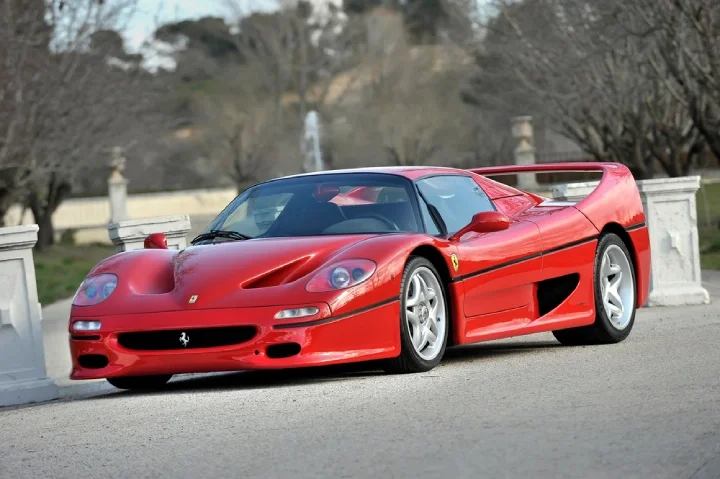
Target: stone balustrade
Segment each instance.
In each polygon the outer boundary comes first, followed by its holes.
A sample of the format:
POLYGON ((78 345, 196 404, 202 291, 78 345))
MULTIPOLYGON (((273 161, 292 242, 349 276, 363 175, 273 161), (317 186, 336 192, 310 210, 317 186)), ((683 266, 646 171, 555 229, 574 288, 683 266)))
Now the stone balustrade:
POLYGON ((553 185, 551 188, 553 199, 564 201, 577 202, 583 199, 591 193, 598 185, 600 181, 593 181, 591 182, 584 182, 553 185))
MULTIPOLYGON (((710 303, 709 294, 701 282, 700 255, 697 221, 696 194, 700 186, 700 176, 641 180, 637 182, 648 225, 651 248, 651 273, 648 306, 676 306, 710 303)), ((576 202, 584 198, 598 186, 598 181, 555 185, 551 189, 554 199, 576 202)))
POLYGON ((38 224, 0 228, 0 406, 7 406, 46 401, 58 398, 59 394, 58 388, 51 379, 47 377, 41 321, 42 312, 38 297, 32 249, 37 241, 38 224))
POLYGON ((187 245, 187 235, 191 228, 189 215, 177 215, 171 216, 123 221, 109 225, 108 230, 110 239, 119 252, 134 250, 144 248, 144 240, 148 235, 156 233, 165 233, 169 249, 185 249, 187 245))

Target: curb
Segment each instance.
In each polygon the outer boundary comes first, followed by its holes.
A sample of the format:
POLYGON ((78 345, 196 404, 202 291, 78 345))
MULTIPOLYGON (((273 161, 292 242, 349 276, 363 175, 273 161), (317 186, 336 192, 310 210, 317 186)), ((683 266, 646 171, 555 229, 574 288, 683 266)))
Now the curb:
POLYGON ((54 380, 59 390, 59 400, 66 400, 80 399, 101 394, 106 394, 120 391, 106 381, 102 380, 74 381, 66 378, 61 380, 54 380))

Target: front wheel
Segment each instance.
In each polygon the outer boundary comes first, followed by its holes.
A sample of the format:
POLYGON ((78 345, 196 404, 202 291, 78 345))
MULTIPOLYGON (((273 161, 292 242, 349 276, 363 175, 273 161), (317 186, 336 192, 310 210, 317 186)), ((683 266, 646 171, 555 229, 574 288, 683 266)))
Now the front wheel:
POLYGON ((158 389, 165 385, 172 377, 172 375, 156 375, 152 376, 139 376, 115 377, 106 379, 110 384, 119 389, 134 390, 151 390, 158 389))
POLYGON ((635 272, 630 253, 621 238, 614 234, 610 233, 602 236, 597 247, 594 266, 594 288, 596 319, 592 325, 583 327, 554 331, 554 335, 559 342, 566 345, 605 344, 618 343, 627 338, 633 328, 637 306, 635 272))
POLYGON ((410 259, 404 270, 400 291, 401 297, 400 329, 401 343, 401 352, 399 356, 388 361, 385 369, 392 373, 413 373, 429 371, 440 362, 445 351, 449 326, 448 307, 445 288, 436 269, 431 262, 421 256, 410 259))

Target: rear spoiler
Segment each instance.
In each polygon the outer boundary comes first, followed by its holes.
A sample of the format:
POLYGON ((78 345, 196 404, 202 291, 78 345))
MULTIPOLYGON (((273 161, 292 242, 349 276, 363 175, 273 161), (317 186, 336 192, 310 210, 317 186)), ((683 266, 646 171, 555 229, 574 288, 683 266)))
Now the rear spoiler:
POLYGON ((510 174, 540 172, 554 172, 601 171, 605 173, 616 170, 618 167, 625 168, 621 163, 601 162, 568 162, 566 163, 548 163, 528 165, 509 165, 486 167, 468 169, 468 171, 485 176, 504 175, 510 174))
POLYGON ((633 222, 645 222, 645 216, 639 192, 633 176, 629 169, 621 163, 609 162, 570 162, 566 163, 550 163, 530 165, 514 165, 473 168, 466 170, 483 176, 505 175, 523 173, 562 172, 602 172, 602 177, 593 191, 584 198, 576 203, 575 207, 581 211, 597 226, 601 228, 610 221, 615 221, 626 227, 633 222))
POLYGON ((603 194, 616 186, 616 182, 608 181, 611 177, 631 175, 627 167, 619 163, 601 162, 569 162, 565 163, 550 163, 527 165, 507 165, 467 169, 467 171, 484 176, 496 176, 523 173, 566 172, 602 172, 603 175, 595 189, 588 197, 598 191, 603 194))

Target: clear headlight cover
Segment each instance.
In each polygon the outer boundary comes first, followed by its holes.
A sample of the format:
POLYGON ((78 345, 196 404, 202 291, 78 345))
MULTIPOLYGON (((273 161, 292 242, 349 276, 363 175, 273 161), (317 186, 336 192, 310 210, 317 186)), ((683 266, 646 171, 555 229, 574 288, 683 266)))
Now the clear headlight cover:
POLYGON ((86 278, 80 286, 73 300, 73 305, 80 306, 89 306, 99 304, 108 298, 113 292, 117 286, 118 282, 118 277, 113 274, 102 274, 86 278))
POLYGON ((366 281, 373 275, 376 270, 376 263, 367 259, 350 259, 341 261, 323 269, 314 276, 307 284, 306 290, 310 292, 324 292, 345 289, 356 286, 366 281))

